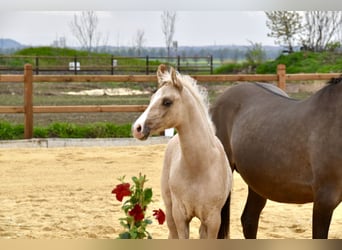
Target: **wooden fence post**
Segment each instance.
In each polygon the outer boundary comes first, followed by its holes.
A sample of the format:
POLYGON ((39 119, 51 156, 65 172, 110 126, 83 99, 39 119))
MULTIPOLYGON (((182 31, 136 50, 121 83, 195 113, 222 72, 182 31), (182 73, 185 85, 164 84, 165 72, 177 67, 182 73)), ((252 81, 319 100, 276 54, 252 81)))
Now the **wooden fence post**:
POLYGON ((282 64, 280 64, 277 66, 277 70, 278 82, 277 86, 283 90, 286 91, 286 65, 282 64))
POLYGON ((25 119, 24 124, 24 138, 27 139, 31 139, 33 136, 33 80, 32 65, 30 64, 25 64, 24 67, 24 115, 25 119))

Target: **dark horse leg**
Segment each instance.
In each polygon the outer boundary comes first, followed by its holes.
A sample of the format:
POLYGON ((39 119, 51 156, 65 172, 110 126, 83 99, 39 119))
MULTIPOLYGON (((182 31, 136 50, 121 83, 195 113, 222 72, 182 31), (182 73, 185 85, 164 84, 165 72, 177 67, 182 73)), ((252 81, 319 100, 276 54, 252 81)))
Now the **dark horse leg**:
POLYGON ((248 195, 247 200, 241 219, 243 229, 244 237, 247 239, 256 239, 257 231, 258 229, 259 217, 262 210, 265 206, 267 200, 256 193, 249 187, 248 188, 248 195))
POLYGON ((313 207, 313 215, 312 234, 312 238, 315 239, 327 239, 332 216, 334 209, 338 206, 339 202, 338 198, 333 194, 332 189, 330 189, 325 192, 321 192, 318 194, 316 194, 316 196, 313 207))

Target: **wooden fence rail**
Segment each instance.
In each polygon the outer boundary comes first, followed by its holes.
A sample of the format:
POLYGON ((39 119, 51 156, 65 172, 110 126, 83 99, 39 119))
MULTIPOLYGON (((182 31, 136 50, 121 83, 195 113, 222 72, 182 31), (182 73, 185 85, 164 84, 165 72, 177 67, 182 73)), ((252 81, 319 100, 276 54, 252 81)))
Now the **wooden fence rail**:
MULTIPOLYGON (((103 105, 55 106, 33 106, 33 82, 157 82, 156 75, 33 75, 32 64, 25 64, 24 69, 24 75, 0 75, 0 82, 24 82, 24 106, 0 106, 0 113, 24 113, 24 138, 29 139, 33 137, 33 113, 76 113, 99 112, 142 112, 146 109, 146 105, 103 105)), ((276 74, 257 74, 249 75, 245 74, 231 75, 193 75, 191 76, 199 82, 223 82, 250 81, 277 82, 277 86, 284 90, 286 87, 286 81, 327 80, 340 75, 339 73, 319 74, 286 74, 286 69, 285 65, 278 65, 276 74)))

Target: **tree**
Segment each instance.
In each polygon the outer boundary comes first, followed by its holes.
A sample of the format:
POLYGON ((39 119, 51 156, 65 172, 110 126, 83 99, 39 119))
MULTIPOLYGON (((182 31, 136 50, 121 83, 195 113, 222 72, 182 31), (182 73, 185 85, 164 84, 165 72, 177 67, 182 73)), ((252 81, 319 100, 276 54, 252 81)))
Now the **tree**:
POLYGON ((247 46, 247 50, 245 54, 246 59, 248 63, 254 67, 255 66, 258 64, 260 64, 265 61, 266 57, 266 53, 263 48, 261 43, 254 43, 251 41, 249 41, 250 45, 248 48, 247 46))
POLYGON ((303 28, 301 15, 297 12, 293 11, 273 11, 269 12, 265 12, 268 19, 266 22, 267 27, 272 31, 266 35, 270 37, 274 37, 276 40, 276 44, 283 44, 288 46, 289 53, 293 52, 293 47, 295 42, 299 39, 298 35, 302 32, 303 28))
POLYGON ((64 36, 60 37, 57 37, 56 35, 56 39, 52 42, 51 46, 53 47, 60 48, 66 48, 66 38, 64 36))
POLYGON ((95 12, 93 11, 82 11, 80 15, 74 15, 74 18, 70 25, 72 32, 82 47, 89 52, 93 51, 99 44, 101 37, 101 33, 97 31, 98 22, 98 18, 95 12))
POLYGON ((137 53, 137 56, 141 56, 141 54, 145 41, 145 37, 144 39, 145 34, 144 30, 138 29, 136 33, 136 35, 133 42, 134 42, 134 46, 137 53))
POLYGON ((340 42, 338 36, 342 31, 342 11, 309 11, 305 13, 305 39, 303 39, 303 47, 308 50, 317 51, 321 51, 326 50, 330 48, 332 44, 340 42))
POLYGON ((342 47, 342 27, 341 27, 337 30, 336 34, 337 36, 337 40, 342 47))
POLYGON ((175 32, 176 12, 172 11, 164 11, 161 16, 162 22, 162 31, 164 36, 167 52, 167 56, 170 57, 170 52, 173 40, 173 37, 175 32))

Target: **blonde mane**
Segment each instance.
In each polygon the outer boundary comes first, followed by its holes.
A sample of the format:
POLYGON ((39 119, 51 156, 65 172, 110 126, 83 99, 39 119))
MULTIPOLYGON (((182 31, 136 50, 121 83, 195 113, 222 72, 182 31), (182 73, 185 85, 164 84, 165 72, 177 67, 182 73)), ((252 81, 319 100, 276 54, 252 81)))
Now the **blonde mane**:
MULTIPOLYGON (((209 102, 208 91, 203 87, 197 84, 197 81, 188 75, 183 75, 176 71, 177 75, 176 73, 177 78, 185 88, 189 91, 196 101, 198 105, 196 105, 200 110, 203 116, 208 122, 210 128, 213 133, 215 134, 215 127, 211 119, 211 117, 209 113, 209 102)), ((166 71, 165 71, 162 78, 163 78, 163 82, 167 82, 171 81, 171 76, 170 72, 166 71)))

